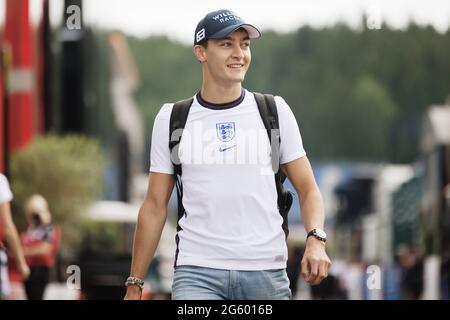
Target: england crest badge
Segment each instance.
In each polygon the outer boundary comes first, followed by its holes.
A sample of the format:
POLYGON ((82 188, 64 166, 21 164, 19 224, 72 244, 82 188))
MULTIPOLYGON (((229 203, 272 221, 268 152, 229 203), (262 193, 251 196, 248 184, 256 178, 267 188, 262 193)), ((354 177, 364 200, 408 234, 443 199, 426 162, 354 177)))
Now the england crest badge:
POLYGON ((235 136, 235 123, 233 122, 227 122, 223 123, 216 123, 216 127, 217 135, 220 141, 225 142, 231 141, 235 136))

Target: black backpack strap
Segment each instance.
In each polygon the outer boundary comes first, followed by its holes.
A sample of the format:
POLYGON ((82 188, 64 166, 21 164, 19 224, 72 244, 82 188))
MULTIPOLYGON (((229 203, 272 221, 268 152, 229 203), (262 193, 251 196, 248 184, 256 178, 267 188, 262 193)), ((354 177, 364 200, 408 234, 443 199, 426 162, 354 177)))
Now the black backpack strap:
POLYGON ((194 98, 190 98, 178 102, 174 104, 171 114, 170 118, 169 133, 169 147, 171 155, 171 159, 174 166, 174 173, 181 176, 182 172, 180 161, 178 153, 178 148, 187 119, 189 112, 191 106, 194 98))
POLYGON ((254 92, 254 96, 263 122, 268 135, 269 141, 271 145, 271 152, 272 168, 275 174, 275 182, 278 196, 278 200, 277 200, 279 212, 283 218, 283 229, 287 238, 289 232, 287 216, 293 201, 293 196, 291 192, 283 187, 283 183, 287 177, 280 168, 280 149, 281 139, 278 114, 275 100, 273 95, 254 92))
MULTIPOLYGON (((179 145, 189 112, 191 106, 194 98, 188 98, 190 99, 183 100, 176 103, 174 105, 171 113, 169 125, 169 148, 170 152, 171 160, 173 164, 176 181, 177 194, 178 212, 178 222, 185 213, 185 210, 182 202, 183 192, 183 188, 181 180, 182 168, 178 152, 179 145)), ((178 225, 177 229, 178 231, 182 228, 178 225)))
POLYGON ((257 103, 258 109, 268 135, 269 140, 271 147, 272 163, 272 167, 273 171, 277 174, 280 170, 279 165, 279 149, 281 140, 280 133, 278 116, 276 104, 273 95, 259 93, 255 92, 254 96, 257 103))

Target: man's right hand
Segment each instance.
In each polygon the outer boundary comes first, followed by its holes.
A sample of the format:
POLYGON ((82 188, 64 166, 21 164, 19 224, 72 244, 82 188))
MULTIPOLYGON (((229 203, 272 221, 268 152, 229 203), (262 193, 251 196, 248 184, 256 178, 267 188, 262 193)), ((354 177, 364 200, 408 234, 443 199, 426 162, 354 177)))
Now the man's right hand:
POLYGON ((124 300, 140 300, 141 298, 142 291, 139 286, 135 285, 131 285, 127 287, 126 296, 125 294, 124 300))

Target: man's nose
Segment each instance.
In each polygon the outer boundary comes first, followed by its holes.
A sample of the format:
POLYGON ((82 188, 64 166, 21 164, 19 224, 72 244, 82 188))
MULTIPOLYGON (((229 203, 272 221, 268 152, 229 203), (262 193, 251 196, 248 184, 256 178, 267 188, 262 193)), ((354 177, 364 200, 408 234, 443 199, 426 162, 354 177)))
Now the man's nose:
POLYGON ((232 56, 238 58, 242 58, 244 55, 242 48, 238 45, 235 45, 233 49, 232 56))

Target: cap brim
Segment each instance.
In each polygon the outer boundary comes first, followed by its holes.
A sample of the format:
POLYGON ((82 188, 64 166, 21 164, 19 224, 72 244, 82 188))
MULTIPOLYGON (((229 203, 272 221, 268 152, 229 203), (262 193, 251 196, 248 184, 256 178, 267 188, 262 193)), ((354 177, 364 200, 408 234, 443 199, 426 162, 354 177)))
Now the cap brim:
POLYGON ((258 38, 262 35, 261 34, 260 32, 257 28, 250 24, 243 23, 238 25, 233 25, 223 29, 216 33, 208 37, 210 39, 221 39, 225 38, 231 33, 241 28, 245 29, 248 33, 248 34, 251 39, 258 38))

